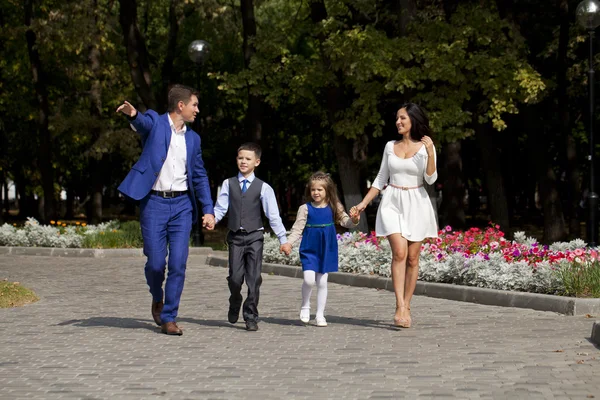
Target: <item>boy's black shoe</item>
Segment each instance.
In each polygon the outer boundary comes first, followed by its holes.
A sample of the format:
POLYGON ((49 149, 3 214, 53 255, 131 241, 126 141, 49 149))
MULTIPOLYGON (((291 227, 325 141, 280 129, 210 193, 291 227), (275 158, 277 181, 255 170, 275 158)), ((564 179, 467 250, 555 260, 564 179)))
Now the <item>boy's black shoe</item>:
POLYGON ((239 317, 239 310, 240 309, 236 310, 230 307, 228 313, 228 321, 233 324, 234 324, 238 321, 239 317))
POLYGON ((249 331, 256 331, 258 330, 258 326, 256 321, 254 321, 248 320, 250 321, 246 321, 246 330, 249 331))

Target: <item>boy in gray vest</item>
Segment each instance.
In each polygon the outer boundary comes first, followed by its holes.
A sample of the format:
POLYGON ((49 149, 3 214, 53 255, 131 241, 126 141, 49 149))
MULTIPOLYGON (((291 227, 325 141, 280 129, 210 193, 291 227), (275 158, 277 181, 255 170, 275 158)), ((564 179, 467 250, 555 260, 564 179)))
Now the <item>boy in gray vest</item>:
MULTIPOLYGON (((227 241, 229 249, 229 275, 227 279, 230 291, 228 321, 233 324, 237 322, 242 304, 241 288, 245 280, 248 290, 247 298, 243 304, 243 317, 248 331, 257 331, 259 292, 262 281, 261 275, 263 248, 263 236, 264 232, 261 208, 269 220, 270 226, 282 245, 287 243, 286 230, 282 222, 273 189, 266 183, 255 177, 254 170, 260 164, 261 150, 260 145, 253 143, 246 143, 238 148, 237 158, 238 174, 234 177, 224 180, 215 207, 215 222, 218 223, 228 212, 228 224, 229 232, 227 236, 227 241)), ((288 248, 281 248, 283 252, 288 248)))

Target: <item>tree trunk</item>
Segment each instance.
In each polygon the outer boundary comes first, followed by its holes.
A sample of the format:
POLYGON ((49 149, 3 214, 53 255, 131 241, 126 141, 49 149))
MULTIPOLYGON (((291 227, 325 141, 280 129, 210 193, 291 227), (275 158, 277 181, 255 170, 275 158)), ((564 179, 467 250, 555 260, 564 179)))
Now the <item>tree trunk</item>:
POLYGON ((463 170, 461 154, 461 144, 459 141, 446 144, 443 148, 443 166, 440 175, 444 183, 442 191, 443 197, 441 208, 444 223, 458 229, 463 229, 466 224, 466 219, 463 198, 464 200, 465 191, 463 179, 463 170))
MULTIPOLYGON (((362 196, 360 188, 360 169, 356 166, 357 164, 353 156, 353 141, 338 135, 334 137, 334 146, 342 188, 345 205, 347 209, 357 204, 362 200, 362 196)), ((368 225, 364 214, 359 223, 358 229, 363 232, 368 232, 368 225)))
POLYGON ((54 194, 54 176, 52 162, 52 145, 51 135, 48 127, 49 107, 45 76, 37 47, 37 39, 36 34, 31 27, 34 14, 34 0, 24 0, 25 12, 26 37, 28 52, 31 65, 32 79, 35 90, 37 102, 39 107, 37 121, 39 141, 38 143, 39 147, 37 151, 42 182, 43 194, 46 200, 44 203, 44 215, 40 218, 44 223, 55 217, 56 212, 54 194))
POLYGON ((73 189, 67 187, 66 192, 66 210, 65 217, 63 218, 70 220, 74 219, 74 211, 75 193, 73 189))
POLYGON ((566 176, 568 190, 566 190, 567 199, 566 204, 567 204, 565 216, 568 222, 569 234, 570 238, 581 237, 580 224, 577 211, 579 208, 579 201, 581 197, 581 192, 580 171, 578 167, 577 152, 576 142, 572 134, 569 109, 568 86, 567 72, 568 68, 568 52, 570 21, 569 14, 569 0, 559 0, 558 5, 560 25, 559 40, 557 59, 557 114, 559 115, 561 136, 565 140, 566 176))
POLYGON ((540 163, 539 188, 539 194, 542 204, 542 208, 544 215, 544 236, 543 241, 548 244, 566 239, 567 233, 566 226, 557 184, 557 178, 553 168, 553 165, 547 162, 540 163))
POLYGON ((456 11, 460 0, 443 0, 443 7, 445 15, 446 21, 449 22, 452 16, 456 11))
POLYGON ((6 178, 5 179, 5 174, 2 170, 2 172, 0 172, 0 224, 1 226, 4 222, 4 217, 5 213, 8 214, 8 209, 7 207, 5 212, 4 209, 7 202, 6 202, 8 195, 7 197, 7 192, 5 189, 7 185, 6 178))
POLYGON ((406 36, 407 34, 408 25, 413 19, 416 13, 417 8, 415 0, 399 0, 400 6, 400 32, 402 36, 406 36))
MULTIPOLYGON (((98 23, 97 16, 95 13, 94 18, 94 22, 96 26, 95 33, 96 39, 91 41, 89 53, 90 69, 92 79, 90 93, 90 115, 97 120, 102 120, 102 87, 100 79, 101 55, 100 51, 96 44, 100 42, 98 36, 98 23)), ((102 215, 103 207, 102 200, 104 168, 102 155, 96 155, 92 147, 90 154, 90 178, 89 187, 91 191, 92 203, 88 217, 88 221, 92 224, 97 224, 102 222, 102 215)), ((91 129, 92 145, 96 143, 102 134, 101 125, 97 124, 91 129)), ((94 9, 97 8, 97 1, 94 0, 94 9)))
MULTIPOLYGON (((334 133, 334 145, 335 151, 345 204, 347 208, 351 207, 357 204, 362 200, 362 196, 360 188, 360 167, 358 162, 354 158, 353 140, 347 139, 334 133)), ((342 99, 343 93, 338 79, 336 83, 327 87, 326 91, 327 95, 327 106, 329 123, 332 127, 334 125, 337 113, 342 109, 342 99)), ((327 11, 323 0, 318 0, 311 3, 311 18, 314 24, 318 24, 327 18, 327 11)), ((358 229, 364 232, 368 232, 368 225, 366 219, 363 215, 360 221, 358 229)), ((320 52, 323 62, 328 69, 331 63, 326 54, 320 52)), ((321 46, 324 42, 325 36, 320 32, 317 37, 321 46)))
POLYGON ((15 182, 16 190, 19 200, 19 213, 18 215, 19 219, 25 219, 29 217, 39 218, 36 202, 32 194, 27 193, 27 182, 25 178, 21 175, 17 175, 15 178, 15 182))
POLYGON ((481 124, 477 123, 475 127, 476 134, 475 134, 485 175, 485 181, 487 192, 488 203, 492 221, 500 226, 503 231, 509 232, 510 228, 508 206, 499 158, 498 149, 494 142, 494 133, 489 123, 481 124))
MULTIPOLYGON (((180 21, 177 11, 177 0, 171 0, 169 6, 169 31, 166 55, 162 67, 161 75, 162 77, 162 94, 159 100, 159 108, 160 112, 166 112, 167 110, 168 93, 172 82, 176 81, 174 69, 174 61, 176 56, 177 44, 180 21)), ((197 90, 201 90, 198 86, 197 90)))
MULTIPOLYGON (((4 188, 4 206, 5 210, 4 217, 7 221, 10 216, 10 206, 9 191, 8 182, 5 181, 4 188)), ((16 201, 16 189, 15 191, 15 203, 16 201)), ((14 181, 13 184, 14 186, 14 181)))
MULTIPOLYGON (((253 0, 241 0, 241 9, 243 29, 243 51, 245 67, 249 68, 251 60, 256 52, 255 46, 253 42, 257 32, 254 10, 253 0)), ((249 84, 247 88, 248 94, 248 107, 246 112, 245 123, 246 135, 254 142, 260 143, 262 139, 262 115, 263 107, 262 100, 257 96, 252 93, 252 89, 249 84)))
POLYGON ((523 114, 523 119, 525 122, 525 131, 530 133, 528 142, 529 152, 532 156, 531 164, 535 174, 538 186, 538 194, 543 216, 543 223, 544 229, 543 242, 548 244, 566 239, 567 235, 567 228, 564 217, 562 204, 558 188, 558 182, 556 174, 554 171, 555 163, 550 155, 549 142, 544 132, 540 132, 540 128, 537 122, 539 120, 538 116, 543 114, 547 110, 541 109, 542 105, 535 107, 526 107, 523 114))
POLYGON ((148 51, 145 44, 145 40, 138 27, 137 22, 137 7, 136 0, 119 0, 120 6, 120 14, 119 19, 123 32, 125 44, 127 52, 127 57, 131 75, 136 91, 147 108, 156 109, 157 103, 151 87, 151 76, 148 51))

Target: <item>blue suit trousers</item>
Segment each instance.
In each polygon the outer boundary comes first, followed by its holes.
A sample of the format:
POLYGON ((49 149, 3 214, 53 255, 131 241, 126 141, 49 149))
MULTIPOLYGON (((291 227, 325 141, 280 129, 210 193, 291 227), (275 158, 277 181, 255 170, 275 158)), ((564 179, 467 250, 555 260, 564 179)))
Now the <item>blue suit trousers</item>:
POLYGON ((144 253, 147 258, 145 269, 145 275, 149 289, 154 301, 165 301, 161 316, 162 323, 172 322, 176 319, 184 283, 187 260, 189 252, 189 242, 192 225, 192 212, 193 208, 189 194, 171 198, 163 198, 154 194, 150 194, 140 201, 140 222, 144 245, 144 253), (168 273, 164 290, 164 300, 163 297, 163 284, 167 262, 168 253, 168 273))

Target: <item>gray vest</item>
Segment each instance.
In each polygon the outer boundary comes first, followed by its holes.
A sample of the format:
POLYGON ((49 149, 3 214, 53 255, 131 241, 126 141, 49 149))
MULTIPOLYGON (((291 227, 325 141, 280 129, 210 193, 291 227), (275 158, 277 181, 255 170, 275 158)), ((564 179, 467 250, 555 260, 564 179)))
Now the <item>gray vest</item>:
POLYGON ((263 228, 262 211, 262 206, 260 198, 263 181, 255 177, 252 183, 248 188, 246 192, 242 194, 239 181, 237 176, 229 179, 229 198, 228 221, 228 228, 234 232, 243 227, 246 231, 251 232, 263 228))

